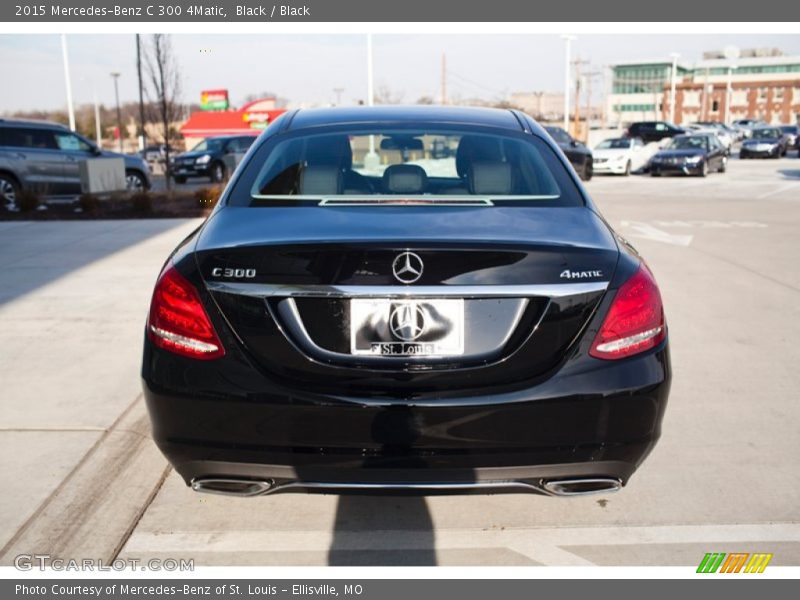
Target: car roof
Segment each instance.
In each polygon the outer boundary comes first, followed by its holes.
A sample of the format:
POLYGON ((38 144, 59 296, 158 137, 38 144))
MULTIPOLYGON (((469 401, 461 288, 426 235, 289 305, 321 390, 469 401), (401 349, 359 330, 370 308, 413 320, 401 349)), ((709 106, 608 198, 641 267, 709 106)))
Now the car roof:
POLYGON ((344 107, 305 109, 297 111, 291 118, 287 129, 291 131, 311 127, 350 124, 388 123, 395 122, 425 125, 448 124, 457 124, 485 126, 519 131, 523 128, 512 110, 478 107, 417 105, 415 106, 372 106, 344 107))
POLYGON ((24 119, 0 117, 0 126, 6 125, 15 126, 37 127, 46 128, 55 128, 68 130, 67 126, 60 123, 46 121, 44 120, 24 119))

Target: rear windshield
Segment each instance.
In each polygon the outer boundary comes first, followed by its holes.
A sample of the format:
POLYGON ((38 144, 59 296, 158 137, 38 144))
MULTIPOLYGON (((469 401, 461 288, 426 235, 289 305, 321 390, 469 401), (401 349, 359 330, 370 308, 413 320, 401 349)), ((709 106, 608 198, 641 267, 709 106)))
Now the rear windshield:
POLYGON ((249 160, 232 191, 229 204, 241 206, 265 206, 272 202, 338 200, 368 201, 378 198, 428 201, 439 197, 447 200, 524 201, 574 206, 583 204, 580 193, 561 162, 546 143, 530 134, 506 135, 470 131, 446 130, 437 131, 383 130, 374 128, 365 130, 328 131, 282 135, 267 141, 249 160))
POLYGON ((753 137, 768 138, 779 138, 783 136, 780 130, 776 128, 761 128, 753 131, 753 137))
POLYGON ((629 138, 618 138, 616 139, 608 139, 601 142, 596 148, 599 149, 627 149, 631 146, 632 140, 629 138))
POLYGON ((667 147, 669 149, 683 149, 687 150, 698 149, 704 150, 708 149, 709 141, 707 137, 703 136, 692 136, 690 137, 678 137, 674 138, 667 147))

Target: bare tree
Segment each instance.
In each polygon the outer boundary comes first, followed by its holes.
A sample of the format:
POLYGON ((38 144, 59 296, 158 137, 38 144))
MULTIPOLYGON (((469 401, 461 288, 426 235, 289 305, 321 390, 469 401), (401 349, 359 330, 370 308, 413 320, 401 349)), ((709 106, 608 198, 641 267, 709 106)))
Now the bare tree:
POLYGON ((402 92, 393 91, 387 84, 380 84, 374 92, 374 104, 399 104, 403 101, 404 93, 402 92))
POLYGON ((165 146, 165 163, 167 167, 166 180, 167 188, 171 189, 172 183, 170 175, 170 142, 177 138, 177 133, 170 125, 183 117, 183 108, 179 102, 181 87, 180 69, 168 35, 160 34, 153 34, 144 49, 145 75, 147 80, 146 91, 151 108, 156 114, 148 117, 148 121, 155 121, 161 124, 161 137, 165 146))

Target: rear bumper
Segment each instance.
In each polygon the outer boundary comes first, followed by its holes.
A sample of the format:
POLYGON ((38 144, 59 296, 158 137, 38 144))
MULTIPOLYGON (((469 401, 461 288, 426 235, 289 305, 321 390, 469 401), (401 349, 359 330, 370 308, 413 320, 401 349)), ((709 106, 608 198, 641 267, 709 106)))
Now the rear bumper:
POLYGON ((782 151, 778 148, 771 150, 766 150, 758 151, 750 149, 746 149, 742 148, 739 154, 740 158, 771 158, 779 156, 782 151))
POLYGON ((593 162, 593 170, 594 174, 625 174, 627 167, 627 162, 623 161, 622 163, 614 163, 610 162, 602 163, 593 162))
POLYGON ((210 364, 199 365, 150 347, 145 352, 144 389, 156 443, 188 485, 212 478, 270 482, 278 491, 423 491, 542 491, 548 481, 576 478, 609 478, 624 485, 658 440, 671 380, 667 343, 658 349, 638 357, 613 363, 591 359, 569 362, 552 377, 532 387, 510 390, 497 389, 461 398, 427 396, 404 400, 357 398, 306 392, 262 380, 257 391, 217 378, 210 364), (147 364, 182 370, 204 389, 171 388, 147 364))

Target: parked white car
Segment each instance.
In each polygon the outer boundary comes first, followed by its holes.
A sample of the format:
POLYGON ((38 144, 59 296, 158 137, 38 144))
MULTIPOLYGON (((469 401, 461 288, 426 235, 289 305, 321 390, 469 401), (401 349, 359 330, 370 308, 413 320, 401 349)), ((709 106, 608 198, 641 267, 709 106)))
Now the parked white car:
POLYGON ((640 138, 634 138, 622 137, 605 139, 593 148, 593 170, 595 174, 607 173, 612 174, 627 175, 644 167, 656 149, 654 144, 651 150, 640 138))
POLYGON ((692 134, 711 134, 716 135, 717 138, 727 150, 731 150, 734 142, 735 141, 731 131, 721 123, 707 122, 702 122, 689 125, 692 134))

